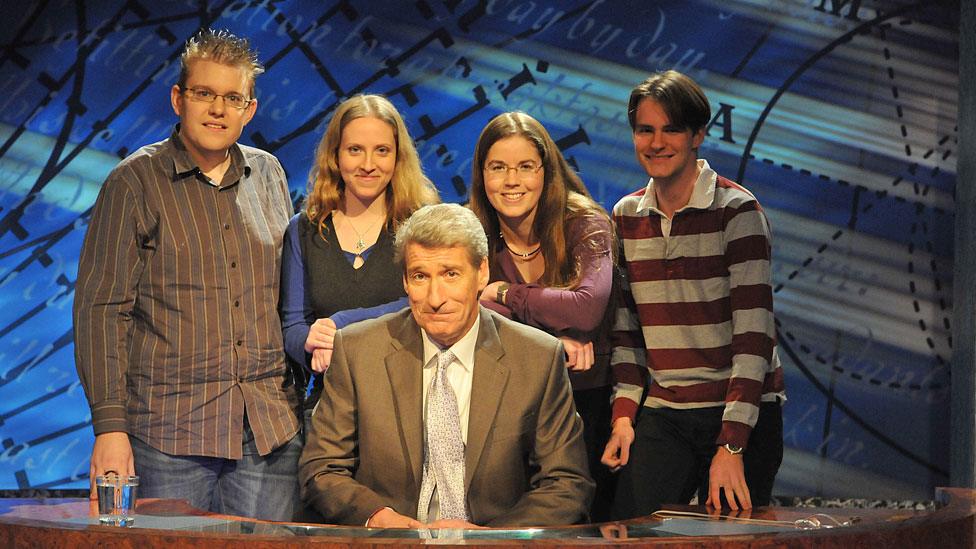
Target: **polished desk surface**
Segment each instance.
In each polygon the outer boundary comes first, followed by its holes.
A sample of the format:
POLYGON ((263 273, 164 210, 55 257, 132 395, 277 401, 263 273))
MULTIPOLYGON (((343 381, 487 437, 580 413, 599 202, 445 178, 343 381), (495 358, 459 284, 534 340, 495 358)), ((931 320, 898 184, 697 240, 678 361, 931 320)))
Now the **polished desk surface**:
MULTIPOLYGON (((554 528, 455 530, 402 530, 255 521, 203 512, 177 500, 139 500, 134 527, 127 528, 99 525, 92 503, 84 499, 0 499, 0 547, 79 547, 88 546, 148 548, 155 547, 332 547, 459 545, 463 547, 544 545, 548 547, 608 546, 633 547, 666 545, 675 547, 976 547, 976 489, 939 489, 935 495, 942 505, 934 511, 832 508, 828 509, 771 507, 754 510, 747 517, 777 523, 741 522, 730 512, 712 514, 711 518, 672 517, 666 518, 651 516, 622 522, 554 528), (803 529, 794 522, 819 513, 829 515, 820 519, 822 523, 850 521, 847 525, 830 528, 803 529)), ((705 512, 704 507, 668 506, 668 510, 705 512)))

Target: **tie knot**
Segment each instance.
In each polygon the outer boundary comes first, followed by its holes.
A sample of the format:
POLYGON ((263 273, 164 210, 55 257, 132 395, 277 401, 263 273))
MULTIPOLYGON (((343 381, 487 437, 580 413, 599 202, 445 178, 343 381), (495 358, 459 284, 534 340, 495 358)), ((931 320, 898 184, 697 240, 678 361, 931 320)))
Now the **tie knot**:
POLYGON ((446 369, 454 360, 455 356, 453 352, 449 350, 438 353, 438 368, 442 370, 446 369))

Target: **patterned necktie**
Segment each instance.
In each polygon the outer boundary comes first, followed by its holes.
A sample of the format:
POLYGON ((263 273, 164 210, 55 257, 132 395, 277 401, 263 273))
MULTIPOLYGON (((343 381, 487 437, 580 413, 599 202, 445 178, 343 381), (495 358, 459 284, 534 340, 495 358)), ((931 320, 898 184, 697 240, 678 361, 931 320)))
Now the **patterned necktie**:
POLYGON ((462 441, 458 408, 455 394, 447 379, 446 368, 455 360, 452 352, 446 351, 438 354, 438 364, 427 395, 425 433, 426 450, 417 517, 422 522, 428 522, 428 511, 435 488, 437 492, 440 519, 469 519, 465 506, 464 483, 465 470, 464 461, 464 445, 462 441))

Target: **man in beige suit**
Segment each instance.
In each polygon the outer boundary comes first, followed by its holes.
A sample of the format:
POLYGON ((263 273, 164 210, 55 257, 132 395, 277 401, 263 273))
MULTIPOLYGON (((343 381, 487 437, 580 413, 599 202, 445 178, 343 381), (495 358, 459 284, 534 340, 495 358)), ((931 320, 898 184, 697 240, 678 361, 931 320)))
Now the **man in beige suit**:
POLYGON ((504 318, 479 306, 478 295, 488 282, 487 243, 481 224, 469 210, 455 204, 441 204, 420 209, 398 230, 395 243, 397 261, 402 264, 410 309, 348 327, 336 334, 333 359, 299 466, 303 499, 321 512, 327 522, 375 527, 539 526, 576 523, 584 519, 594 489, 586 467, 581 422, 575 411, 561 343, 546 333, 504 318))

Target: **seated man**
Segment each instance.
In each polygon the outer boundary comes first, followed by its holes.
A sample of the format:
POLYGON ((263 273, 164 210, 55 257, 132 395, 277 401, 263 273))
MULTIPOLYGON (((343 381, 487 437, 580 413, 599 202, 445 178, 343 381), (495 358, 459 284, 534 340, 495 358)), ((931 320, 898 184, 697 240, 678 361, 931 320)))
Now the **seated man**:
POLYGON ((335 337, 333 359, 300 462, 301 496, 330 522, 375 527, 546 526, 583 521, 594 489, 586 465, 581 422, 575 411, 561 344, 556 338, 481 308, 478 299, 488 280, 487 241, 478 219, 468 210, 454 203, 422 207, 398 230, 395 241, 396 260, 402 264, 410 309, 344 328, 335 337))

